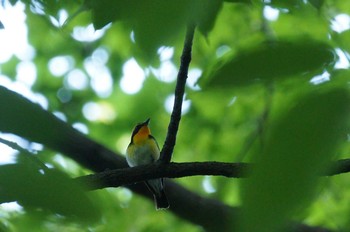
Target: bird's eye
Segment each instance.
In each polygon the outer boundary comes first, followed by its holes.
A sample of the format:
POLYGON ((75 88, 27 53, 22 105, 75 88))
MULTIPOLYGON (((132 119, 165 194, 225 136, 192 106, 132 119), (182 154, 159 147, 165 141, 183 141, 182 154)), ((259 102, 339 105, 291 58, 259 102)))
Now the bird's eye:
POLYGON ((141 129, 142 125, 138 124, 137 126, 136 124, 135 130, 134 128, 133 135, 134 135, 141 129))

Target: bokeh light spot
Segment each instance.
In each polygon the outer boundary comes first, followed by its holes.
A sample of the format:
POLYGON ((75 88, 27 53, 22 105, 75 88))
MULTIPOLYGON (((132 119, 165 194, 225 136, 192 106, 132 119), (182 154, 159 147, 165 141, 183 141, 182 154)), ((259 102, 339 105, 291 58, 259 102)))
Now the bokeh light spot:
POLYGON ((79 69, 73 69, 75 70, 70 71, 66 77, 66 82, 68 86, 68 88, 75 90, 82 90, 87 88, 88 86, 88 78, 84 72, 79 69))
POLYGON ((145 73, 141 67, 138 64, 134 58, 130 59, 130 60, 126 61, 124 65, 123 66, 123 75, 120 81, 120 86, 123 91, 128 94, 134 94, 140 91, 141 88, 145 79, 145 73))
POLYGON ((48 63, 48 67, 51 74, 58 77, 63 75, 73 68, 74 64, 74 59, 70 56, 59 56, 52 58, 48 63))

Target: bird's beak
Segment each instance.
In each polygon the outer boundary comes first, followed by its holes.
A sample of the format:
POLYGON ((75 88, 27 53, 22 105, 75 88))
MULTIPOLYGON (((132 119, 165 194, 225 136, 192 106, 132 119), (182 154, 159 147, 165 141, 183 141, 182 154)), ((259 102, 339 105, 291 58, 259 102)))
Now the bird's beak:
POLYGON ((141 124, 145 125, 148 125, 150 121, 150 118, 149 118, 143 123, 141 124))

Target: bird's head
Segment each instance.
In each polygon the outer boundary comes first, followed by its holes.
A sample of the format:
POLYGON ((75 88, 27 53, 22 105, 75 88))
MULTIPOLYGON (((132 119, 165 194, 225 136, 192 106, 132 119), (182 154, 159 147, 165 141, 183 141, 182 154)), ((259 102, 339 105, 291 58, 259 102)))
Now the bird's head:
POLYGON ((133 131, 131 139, 132 142, 137 144, 142 142, 149 138, 149 136, 151 133, 149 126, 148 128, 149 121, 150 123, 150 118, 148 118, 145 122, 139 123, 136 125, 133 131))

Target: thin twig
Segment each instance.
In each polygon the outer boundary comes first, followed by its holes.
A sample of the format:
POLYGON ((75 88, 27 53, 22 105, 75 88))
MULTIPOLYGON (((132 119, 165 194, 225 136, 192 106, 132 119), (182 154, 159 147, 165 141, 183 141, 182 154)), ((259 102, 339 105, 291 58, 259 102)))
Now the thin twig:
POLYGON ((176 142, 176 138, 179 125, 181 118, 182 105, 184 96, 186 80, 187 80, 188 74, 189 65, 191 61, 192 44, 194 35, 195 27, 194 25, 187 27, 186 37, 185 40, 182 54, 181 58, 181 62, 177 78, 177 83, 176 83, 174 104, 169 125, 167 134, 161 153, 160 158, 160 162, 165 163, 170 163, 172 155, 176 142))

